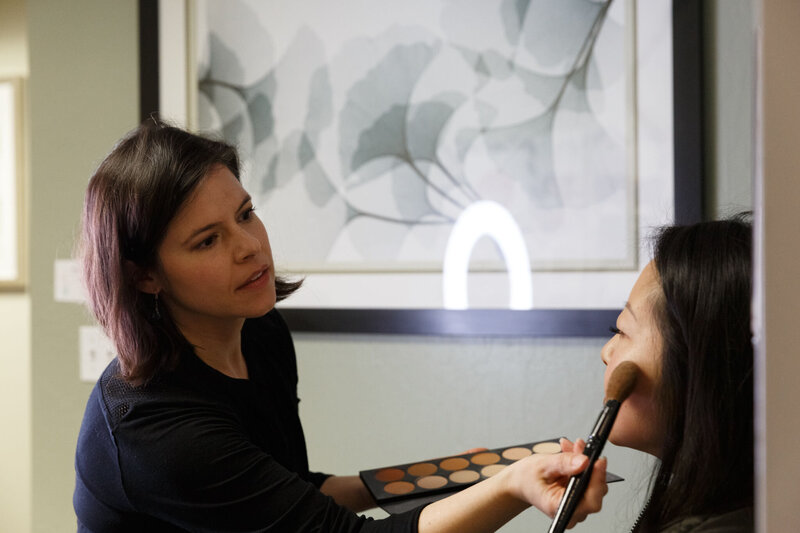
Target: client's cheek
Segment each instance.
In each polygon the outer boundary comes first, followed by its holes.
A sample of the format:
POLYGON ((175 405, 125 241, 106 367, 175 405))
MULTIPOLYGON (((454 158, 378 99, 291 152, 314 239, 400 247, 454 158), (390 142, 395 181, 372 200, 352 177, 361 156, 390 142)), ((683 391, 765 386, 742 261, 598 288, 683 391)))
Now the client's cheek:
POLYGON ((620 411, 609 435, 608 441, 618 446, 630 446, 630 425, 621 410, 620 411))
POLYGON ((641 396, 635 397, 634 392, 622 403, 609 436, 609 440, 616 445, 631 447, 636 447, 638 439, 642 431, 647 424, 647 421, 641 406, 641 396))

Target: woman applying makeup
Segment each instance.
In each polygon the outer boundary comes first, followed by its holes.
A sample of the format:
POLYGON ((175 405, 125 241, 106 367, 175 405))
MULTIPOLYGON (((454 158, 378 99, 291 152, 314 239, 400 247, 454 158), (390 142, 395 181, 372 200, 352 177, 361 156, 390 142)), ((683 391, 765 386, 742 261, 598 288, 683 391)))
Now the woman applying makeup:
MULTIPOLYGON (((295 352, 289 332, 274 305, 301 285, 276 275, 267 233, 239 179, 239 161, 234 148, 151 120, 120 141, 92 176, 86 193, 82 225, 81 253, 90 309, 118 349, 118 357, 105 371, 89 398, 77 445, 74 503, 79 531, 271 531, 282 532, 327 531, 467 532, 492 531, 532 504, 553 515, 569 476, 586 469, 587 461, 582 454, 536 455, 520 460, 493 477, 426 507, 375 521, 355 514, 375 504, 357 476, 330 476, 310 471, 298 408, 295 352)), ((599 508, 605 488, 605 461, 595 464, 591 484, 573 523, 599 508)))
MULTIPOLYGON (((605 383, 614 370, 622 361, 633 361, 640 369, 637 385, 621 407, 609 438, 612 443, 653 454, 659 461, 651 479, 649 500, 632 531, 641 532, 746 533, 753 532, 753 358, 750 323, 752 229, 742 216, 735 219, 664 228, 654 239, 654 258, 642 272, 612 330, 614 334, 602 350, 602 361, 607 365, 605 383)), ((562 450, 572 450, 571 442, 562 441, 562 450)))

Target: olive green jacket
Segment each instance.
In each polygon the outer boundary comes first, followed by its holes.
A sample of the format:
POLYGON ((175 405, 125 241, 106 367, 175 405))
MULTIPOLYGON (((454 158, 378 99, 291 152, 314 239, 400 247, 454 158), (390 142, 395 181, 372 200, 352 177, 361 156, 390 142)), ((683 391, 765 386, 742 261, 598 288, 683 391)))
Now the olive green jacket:
POLYGON ((749 507, 732 511, 722 514, 706 516, 694 516, 673 522, 662 529, 660 533, 754 533, 754 520, 753 509, 749 507))

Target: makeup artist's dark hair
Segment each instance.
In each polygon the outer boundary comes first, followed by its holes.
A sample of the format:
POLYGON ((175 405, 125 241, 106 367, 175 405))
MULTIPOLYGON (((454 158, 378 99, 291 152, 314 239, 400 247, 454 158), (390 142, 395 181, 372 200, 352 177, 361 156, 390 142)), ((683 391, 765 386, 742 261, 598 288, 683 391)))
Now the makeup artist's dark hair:
MULTIPOLYGON (((155 299, 136 289, 136 273, 157 267, 157 251, 169 224, 180 208, 214 166, 223 165, 239 180, 239 162, 236 150, 227 143, 193 134, 152 118, 145 122, 122 139, 98 167, 89 182, 84 201, 80 246, 84 280, 90 309, 116 347, 122 376, 131 384, 143 384, 161 372, 176 367, 181 351, 190 346, 171 319, 165 306, 160 306, 158 319, 154 317, 155 299)), ((278 277, 276 281, 277 300, 284 299, 294 292, 302 282, 291 282, 278 277)))
POLYGON ((656 531, 671 521, 693 515, 717 513, 753 505, 753 352, 751 339, 752 229, 747 213, 726 220, 663 228, 654 240, 654 260, 662 291, 656 298, 655 315, 664 342, 658 399, 665 430, 660 466, 654 474, 650 501, 642 516, 639 531, 656 531))

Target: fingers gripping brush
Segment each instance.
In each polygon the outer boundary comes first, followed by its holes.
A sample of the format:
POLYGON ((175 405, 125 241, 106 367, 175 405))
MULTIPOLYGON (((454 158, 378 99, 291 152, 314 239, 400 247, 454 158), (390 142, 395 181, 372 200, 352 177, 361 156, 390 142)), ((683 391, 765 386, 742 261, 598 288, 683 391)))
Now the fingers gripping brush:
POLYGON ((587 440, 583 454, 589 457, 589 465, 579 474, 571 477, 559 505, 548 533, 563 533, 571 519, 573 514, 589 483, 594 464, 601 454, 609 435, 621 404, 631 392, 635 385, 638 373, 638 368, 634 363, 626 361, 620 364, 610 376, 607 388, 607 401, 596 422, 592 431, 587 440))

